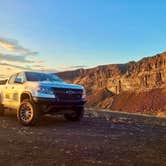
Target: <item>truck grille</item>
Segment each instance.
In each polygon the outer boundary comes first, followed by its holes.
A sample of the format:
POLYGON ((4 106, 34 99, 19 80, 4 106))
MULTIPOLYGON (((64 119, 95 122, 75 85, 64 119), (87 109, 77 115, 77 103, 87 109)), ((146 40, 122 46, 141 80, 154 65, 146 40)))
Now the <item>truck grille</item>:
POLYGON ((82 98, 82 95, 83 91, 78 89, 74 89, 60 88, 54 88, 54 92, 57 98, 61 100, 78 100, 82 98))

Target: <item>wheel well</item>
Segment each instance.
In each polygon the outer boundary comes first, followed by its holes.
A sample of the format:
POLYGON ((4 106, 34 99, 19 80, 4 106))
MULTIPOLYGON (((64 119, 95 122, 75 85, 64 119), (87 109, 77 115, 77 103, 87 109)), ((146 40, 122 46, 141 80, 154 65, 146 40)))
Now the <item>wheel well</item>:
POLYGON ((31 99, 31 98, 30 94, 26 93, 23 93, 21 96, 20 102, 21 100, 21 102, 26 99, 31 99))

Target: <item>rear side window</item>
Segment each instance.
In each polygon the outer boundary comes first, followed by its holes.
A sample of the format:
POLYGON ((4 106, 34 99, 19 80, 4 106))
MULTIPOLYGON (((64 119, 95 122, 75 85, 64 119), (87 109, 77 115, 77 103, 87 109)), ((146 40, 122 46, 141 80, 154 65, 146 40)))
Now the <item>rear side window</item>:
POLYGON ((15 82, 16 76, 17 75, 12 75, 9 79, 8 83, 11 84, 13 84, 15 82))

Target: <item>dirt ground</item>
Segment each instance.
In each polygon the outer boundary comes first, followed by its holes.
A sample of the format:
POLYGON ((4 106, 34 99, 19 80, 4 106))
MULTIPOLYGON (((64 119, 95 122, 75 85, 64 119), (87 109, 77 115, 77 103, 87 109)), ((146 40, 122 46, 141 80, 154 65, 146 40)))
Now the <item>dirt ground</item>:
POLYGON ((109 119, 105 119, 97 117, 86 116, 81 122, 69 122, 60 117, 51 117, 47 116, 42 118, 41 122, 36 127, 22 127, 17 121, 15 114, 7 112, 5 116, 0 117, 0 166, 65 166, 72 165, 76 166, 83 165, 87 166, 106 165, 124 165, 128 166, 133 165, 137 166, 142 165, 166 165, 166 126, 161 126, 154 124, 147 124, 137 121, 133 118, 129 120, 121 117, 119 115, 109 119))

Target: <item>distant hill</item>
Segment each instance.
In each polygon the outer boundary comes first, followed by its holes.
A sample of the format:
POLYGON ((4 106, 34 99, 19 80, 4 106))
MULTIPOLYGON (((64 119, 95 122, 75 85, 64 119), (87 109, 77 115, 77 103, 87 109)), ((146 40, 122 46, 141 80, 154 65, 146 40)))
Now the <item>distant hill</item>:
POLYGON ((131 112, 136 112, 149 113, 156 114, 156 112, 164 113, 166 109, 166 52, 153 56, 144 58, 136 62, 134 61, 124 64, 114 64, 104 65, 89 69, 78 69, 78 70, 62 72, 58 73, 59 76, 68 82, 70 82, 83 85, 86 88, 88 101, 87 105, 88 107, 103 108, 107 108, 124 111, 131 112))

